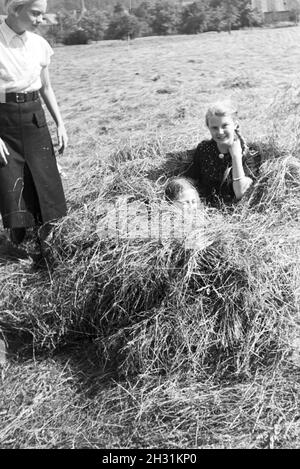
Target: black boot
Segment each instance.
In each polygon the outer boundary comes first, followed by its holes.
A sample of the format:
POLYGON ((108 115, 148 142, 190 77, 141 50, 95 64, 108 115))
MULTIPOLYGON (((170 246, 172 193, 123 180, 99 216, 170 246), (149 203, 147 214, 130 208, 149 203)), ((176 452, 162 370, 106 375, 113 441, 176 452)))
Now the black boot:
POLYGON ((18 245, 22 243, 25 238, 26 234, 26 228, 22 227, 23 228, 14 228, 10 229, 10 239, 13 244, 18 245))

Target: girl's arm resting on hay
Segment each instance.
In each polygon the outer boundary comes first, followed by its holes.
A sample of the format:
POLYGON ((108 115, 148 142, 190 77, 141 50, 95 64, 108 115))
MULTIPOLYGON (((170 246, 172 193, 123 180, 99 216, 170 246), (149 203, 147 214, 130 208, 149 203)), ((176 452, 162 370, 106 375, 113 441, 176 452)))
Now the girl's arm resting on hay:
POLYGON ((64 149, 66 148, 68 143, 68 139, 66 131, 60 112, 53 89, 51 85, 48 67, 43 68, 41 73, 42 87, 40 91, 42 97, 57 127, 57 133, 59 149, 59 153, 63 153, 64 149))
POLYGON ((242 154, 242 149, 239 140, 234 141, 229 150, 231 155, 232 161, 232 167, 233 189, 237 200, 240 200, 252 184, 252 179, 246 176, 244 171, 242 159, 243 155, 242 154))

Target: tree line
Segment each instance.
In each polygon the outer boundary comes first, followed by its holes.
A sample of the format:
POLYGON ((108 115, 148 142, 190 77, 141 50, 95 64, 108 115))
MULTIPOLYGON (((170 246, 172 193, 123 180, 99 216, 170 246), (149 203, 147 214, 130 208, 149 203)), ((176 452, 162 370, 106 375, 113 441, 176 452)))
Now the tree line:
POLYGON ((191 2, 166 0, 154 1, 146 0, 130 8, 131 2, 128 0, 126 9, 123 2, 116 3, 111 10, 101 10, 94 8, 87 11, 82 15, 72 13, 66 9, 59 10, 57 16, 58 24, 51 27, 47 34, 52 41, 67 44, 84 44, 90 41, 96 41, 106 39, 132 39, 139 37, 157 35, 186 34, 195 34, 210 31, 219 31, 226 30, 230 33, 232 29, 237 29, 245 27, 263 26, 263 17, 262 13, 252 8, 250 0, 196 0, 191 2))

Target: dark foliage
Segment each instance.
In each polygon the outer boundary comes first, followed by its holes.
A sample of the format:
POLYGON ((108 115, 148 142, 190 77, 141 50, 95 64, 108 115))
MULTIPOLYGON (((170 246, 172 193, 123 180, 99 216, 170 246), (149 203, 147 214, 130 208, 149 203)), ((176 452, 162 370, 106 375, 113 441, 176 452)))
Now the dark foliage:
POLYGON ((58 25, 51 28, 47 34, 52 42, 61 42, 67 44, 84 44, 91 40, 114 39, 133 39, 140 36, 180 34, 195 34, 208 31, 217 31, 226 30, 230 33, 232 29, 243 27, 261 26, 263 22, 262 15, 257 11, 252 9, 249 0, 196 0, 190 3, 183 3, 176 0, 145 0, 117 1, 108 3, 103 1, 86 1, 85 4, 87 9, 84 13, 80 11, 80 2, 61 2, 59 7, 56 2, 49 2, 49 11, 58 11, 58 25))

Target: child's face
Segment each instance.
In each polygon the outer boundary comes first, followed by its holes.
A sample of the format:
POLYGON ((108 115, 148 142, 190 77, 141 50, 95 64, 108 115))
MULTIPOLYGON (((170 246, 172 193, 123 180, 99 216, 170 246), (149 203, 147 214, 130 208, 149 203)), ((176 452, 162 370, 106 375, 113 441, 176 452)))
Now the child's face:
POLYGON ((16 16, 18 24, 20 31, 34 31, 42 24, 43 20, 43 16, 45 15, 47 8, 47 0, 34 0, 31 2, 23 5, 18 8, 16 12, 16 16))
POLYGON ((198 193, 196 189, 187 187, 188 188, 184 188, 180 195, 178 197, 175 202, 178 207, 186 209, 196 209, 198 208, 200 203, 200 199, 198 193))
POLYGON ((214 116, 210 117, 208 124, 209 130, 214 141, 219 144, 231 146, 234 140, 235 134, 236 123, 234 121, 232 117, 224 115, 226 116, 214 116))

